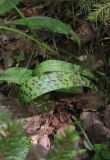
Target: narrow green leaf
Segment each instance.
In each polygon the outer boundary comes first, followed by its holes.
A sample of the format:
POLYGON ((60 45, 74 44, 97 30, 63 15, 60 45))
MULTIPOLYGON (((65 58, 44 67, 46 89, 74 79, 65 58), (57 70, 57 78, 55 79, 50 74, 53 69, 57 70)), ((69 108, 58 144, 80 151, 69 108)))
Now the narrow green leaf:
POLYGON ((37 29, 46 29, 50 31, 55 32, 62 34, 64 34, 68 36, 70 36, 74 38, 78 44, 79 45, 80 45, 80 41, 77 35, 73 30, 72 27, 64 23, 59 20, 57 20, 53 18, 42 16, 32 16, 34 17, 29 17, 25 18, 25 20, 24 22, 24 20, 24 19, 15 20, 9 22, 8 24, 24 25, 28 25, 25 22, 26 21, 27 21, 29 26, 34 28, 37 29))
POLYGON ((7 81, 12 83, 19 84, 23 83, 23 81, 24 81, 32 76, 32 70, 26 68, 18 67, 12 67, 14 68, 10 68, 5 71, 1 73, 0 74, 0 81, 7 81))
POLYGON ((9 11, 14 8, 13 4, 16 5, 21 1, 23 0, 0 0, 0 14, 2 14, 8 11, 9 11), (10 3, 10 1, 11 1, 11 2, 10 3))
POLYGON ((85 140, 84 139, 84 144, 85 148, 91 151, 93 151, 93 147, 89 141, 85 140))
POLYGON ((17 33, 24 37, 25 37, 39 45, 39 46, 44 48, 50 52, 52 53, 55 51, 53 49, 49 47, 46 43, 42 42, 41 42, 37 39, 36 39, 32 36, 29 35, 22 31, 17 29, 4 26, 0 25, 0 29, 7 30, 8 31, 17 33))

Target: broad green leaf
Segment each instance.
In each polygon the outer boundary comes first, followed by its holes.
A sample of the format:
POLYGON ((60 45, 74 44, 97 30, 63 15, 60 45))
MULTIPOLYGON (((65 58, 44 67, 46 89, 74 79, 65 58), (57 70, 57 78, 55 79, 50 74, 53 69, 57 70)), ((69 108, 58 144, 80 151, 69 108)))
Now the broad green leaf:
POLYGON ((55 32, 62 34, 66 34, 65 35, 73 37, 80 46, 80 41, 78 37, 74 31, 73 31, 72 27, 64 23, 59 20, 57 20, 53 18, 42 16, 32 16, 34 17, 29 17, 25 18, 25 21, 24 18, 22 19, 10 21, 8 24, 24 25, 27 25, 28 23, 28 26, 33 27, 35 29, 46 29, 50 31, 55 32))
POLYGON ((34 75, 39 76, 45 73, 54 72, 60 71, 63 72, 72 72, 76 73, 74 72, 78 73, 80 69, 80 66, 74 64, 74 65, 71 63, 63 61, 57 60, 49 60, 45 61, 41 63, 34 69, 33 74, 34 75))
POLYGON ((73 87, 81 87, 83 86, 92 88, 95 86, 91 84, 90 81, 83 77, 78 74, 74 75, 73 73, 65 72, 51 72, 53 73, 44 74, 40 76, 31 77, 31 78, 23 82, 25 83, 21 84, 20 91, 20 98, 22 102, 27 103, 40 96, 46 93, 57 90, 66 89, 73 87))
POLYGON ((32 76, 32 70, 26 69, 28 68, 16 67, 12 67, 14 68, 10 68, 5 71, 1 73, 0 74, 0 81, 8 81, 12 83, 19 84, 23 83, 23 81, 24 81, 32 76))
POLYGON ((77 93, 81 92, 81 90, 83 86, 91 88, 96 90, 96 88, 94 84, 87 78, 86 77, 94 78, 94 75, 88 70, 77 65, 73 65, 70 63, 69 63, 62 61, 53 60, 49 60, 44 62, 39 65, 38 65, 37 69, 34 70, 34 76, 32 70, 25 68, 20 67, 16 67, 10 68, 0 74, 0 80, 2 81, 6 81, 20 85, 20 96, 21 100, 25 103, 27 103, 40 96, 46 93, 57 90, 57 91, 62 92, 73 93, 77 92, 77 93))
POLYGON ((16 5, 21 1, 23 0, 0 0, 0 14, 2 14, 8 11, 9 11, 14 8, 13 4, 16 5))
POLYGON ((59 71, 57 72, 72 72, 72 74, 75 73, 73 74, 78 74, 84 76, 86 76, 90 78, 94 79, 94 76, 92 72, 88 69, 84 67, 77 65, 67 62, 58 60, 49 60, 45 61, 41 63, 34 69, 33 74, 33 75, 38 76, 39 76, 45 73, 55 72, 59 71))
POLYGON ((72 87, 64 89, 59 89, 58 92, 68 93, 75 94, 79 94, 83 92, 83 90, 82 86, 78 87, 72 87))

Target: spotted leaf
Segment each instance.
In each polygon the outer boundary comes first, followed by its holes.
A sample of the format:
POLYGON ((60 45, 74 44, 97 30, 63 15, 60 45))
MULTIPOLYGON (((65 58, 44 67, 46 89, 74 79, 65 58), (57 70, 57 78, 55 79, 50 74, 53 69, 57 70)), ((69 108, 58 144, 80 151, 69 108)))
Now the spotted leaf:
POLYGON ((60 88, 60 91, 66 89, 72 88, 73 89, 77 87, 81 87, 84 86, 89 87, 91 86, 93 89, 93 85, 91 85, 90 86, 90 81, 86 79, 86 78, 79 75, 74 75, 73 73, 65 72, 51 72, 53 73, 44 74, 40 76, 31 77, 31 78, 27 80, 21 85, 20 90, 20 98, 22 102, 27 103, 28 103, 34 99, 42 95, 52 91, 59 90, 60 88))

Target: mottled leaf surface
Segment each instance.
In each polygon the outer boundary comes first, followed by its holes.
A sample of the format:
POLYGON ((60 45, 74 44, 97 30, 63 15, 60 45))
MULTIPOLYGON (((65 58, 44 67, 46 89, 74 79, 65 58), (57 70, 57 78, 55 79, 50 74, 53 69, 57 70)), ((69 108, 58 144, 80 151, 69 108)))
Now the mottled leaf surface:
POLYGON ((39 77, 39 76, 32 77, 24 82, 21 86, 20 89, 20 99, 25 103, 27 103, 40 96, 46 93, 56 90, 60 89, 61 92, 61 89, 67 89, 73 87, 83 87, 81 86, 92 87, 93 89, 93 85, 91 85, 89 80, 88 80, 84 77, 80 76, 79 74, 75 75, 73 73, 65 72, 51 72, 53 73, 44 74, 39 77))

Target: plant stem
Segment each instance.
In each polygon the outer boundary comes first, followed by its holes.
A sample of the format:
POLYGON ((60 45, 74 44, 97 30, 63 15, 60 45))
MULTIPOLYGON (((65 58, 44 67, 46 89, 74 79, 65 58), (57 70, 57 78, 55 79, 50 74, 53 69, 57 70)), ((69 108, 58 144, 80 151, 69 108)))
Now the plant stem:
POLYGON ((47 50, 48 51, 52 53, 54 53, 56 52, 45 43, 40 41, 40 38, 39 40, 35 38, 34 37, 29 35, 25 33, 20 30, 8 27, 1 25, 0 24, 0 29, 7 30, 8 31, 17 33, 25 37, 39 45, 41 48, 41 46, 47 50))

